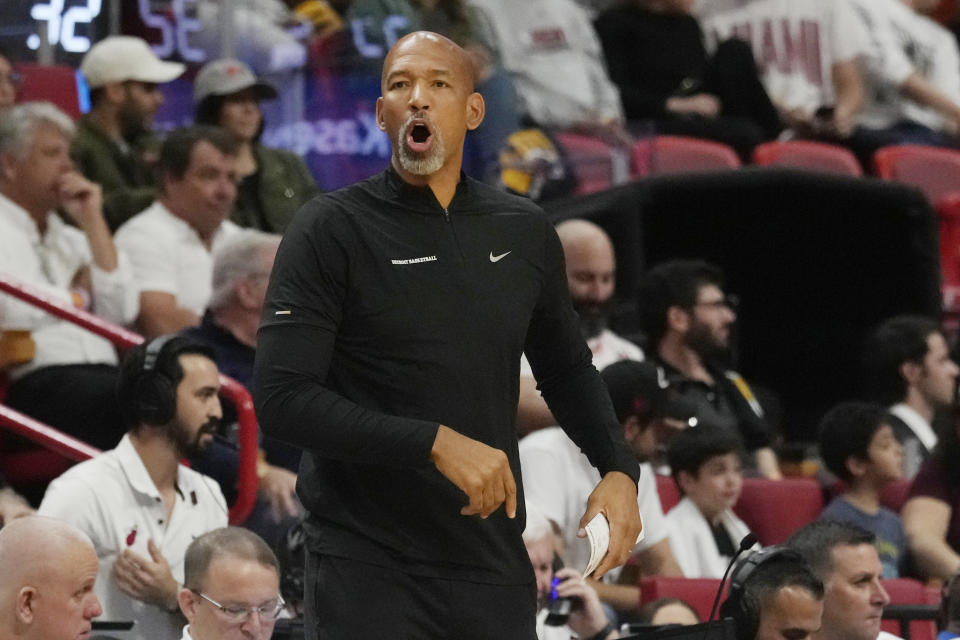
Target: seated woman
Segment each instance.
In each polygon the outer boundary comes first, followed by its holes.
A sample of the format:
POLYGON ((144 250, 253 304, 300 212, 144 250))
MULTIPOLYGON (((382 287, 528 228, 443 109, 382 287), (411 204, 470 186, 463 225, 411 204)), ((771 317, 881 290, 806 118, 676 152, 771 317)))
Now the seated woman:
POLYGON ((956 464, 960 456, 960 421, 954 416, 952 428, 944 430, 931 456, 923 463, 914 479, 909 498, 902 508, 901 516, 915 567, 922 578, 946 580, 960 569, 960 482, 960 465, 956 464))
POLYGON ((277 92, 272 86, 256 78, 250 68, 241 61, 230 59, 220 59, 207 64, 198 72, 194 87, 195 123, 221 126, 233 133, 241 142, 237 160, 237 173, 240 180, 232 220, 239 225, 281 234, 302 204, 320 192, 303 159, 289 151, 270 148, 258 143, 264 128, 264 119, 258 103, 262 100, 276 98, 277 92))

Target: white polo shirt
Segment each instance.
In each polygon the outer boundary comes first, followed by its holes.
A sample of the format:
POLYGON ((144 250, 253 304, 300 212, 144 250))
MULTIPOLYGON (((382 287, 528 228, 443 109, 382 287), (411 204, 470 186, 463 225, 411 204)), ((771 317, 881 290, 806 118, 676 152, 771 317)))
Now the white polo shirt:
MULTIPOLYGON (((560 427, 552 427, 532 432, 518 442, 525 499, 538 507, 545 516, 560 527, 564 544, 564 564, 580 571, 586 568, 590 552, 588 540, 576 537, 580 519, 584 514, 589 496, 601 479, 600 473, 594 468, 586 457, 560 427)), ((634 552, 644 551, 668 537, 669 531, 656 488, 654 471, 648 463, 642 463, 638 490, 638 505, 642 519, 644 538, 635 547, 634 552)))
POLYGON ((125 632, 111 631, 109 635, 126 640, 149 640, 178 637, 183 627, 183 618, 179 613, 171 614, 157 607, 130 598, 117 588, 112 572, 113 565, 121 550, 128 548, 146 558, 150 558, 147 541, 152 538, 169 564, 173 577, 182 584, 184 577, 184 556, 189 543, 202 534, 227 525, 228 515, 226 502, 218 484, 213 480, 181 465, 178 470, 176 501, 168 523, 162 498, 129 438, 126 434, 116 448, 73 467, 51 483, 39 508, 39 514, 62 519, 75 525, 91 538, 99 560, 99 569, 95 591, 103 607, 102 621, 136 621, 133 629, 125 632))
MULTIPOLYGON (((86 236, 79 230, 64 223, 57 214, 47 214, 45 232, 41 235, 35 222, 28 212, 5 196, 0 195, 0 272, 35 288, 55 300, 76 305, 78 301, 71 290, 71 284, 79 269, 89 266, 92 280, 92 299, 84 302, 83 307, 108 320, 121 324, 132 323, 138 312, 138 291, 134 285, 130 266, 124 254, 119 254, 119 266, 110 273, 99 269, 93 262, 86 236)), ((30 331, 36 345, 36 355, 31 362, 11 369, 12 378, 17 378, 42 367, 55 365, 90 364, 116 364, 117 356, 113 345, 107 340, 7 295, 0 294, 0 330, 17 329, 30 331)))
POLYGON ((157 200, 152 205, 123 224, 116 234, 116 245, 127 253, 133 266, 134 279, 140 291, 158 291, 175 295, 178 306, 202 317, 212 293, 213 252, 228 238, 238 232, 239 227, 229 221, 224 221, 214 236, 210 251, 206 248, 197 232, 184 220, 174 215, 157 200))

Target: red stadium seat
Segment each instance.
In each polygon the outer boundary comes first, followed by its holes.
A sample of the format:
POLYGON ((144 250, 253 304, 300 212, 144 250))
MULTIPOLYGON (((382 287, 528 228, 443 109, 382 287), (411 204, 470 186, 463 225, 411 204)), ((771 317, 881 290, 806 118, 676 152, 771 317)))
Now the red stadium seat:
POLYGON ((632 151, 632 159, 634 167, 644 166, 649 153, 649 173, 654 174, 667 174, 738 169, 742 165, 736 153, 730 146, 721 143, 694 138, 674 136, 655 136, 652 141, 641 140, 634 144, 632 151))
MULTIPOLYGON (((927 589, 924 584, 914 579, 898 579, 884 580, 883 585, 890 597, 890 605, 934 605, 939 603, 939 593, 927 589)), ((937 633, 936 624, 932 621, 921 620, 910 622, 909 636, 911 640, 935 640, 937 633)), ((898 620, 884 619, 882 623, 882 629, 896 635, 903 637, 898 620)))
POLYGON ((598 138, 569 132, 556 132, 554 136, 573 172, 577 180, 576 194, 586 194, 604 190, 610 188, 614 183, 614 149, 598 138))
MULTIPOLYGON (((654 576, 643 578, 640 583, 641 596, 641 604, 665 597, 673 597, 682 599, 693 607, 703 621, 707 620, 720 583, 720 579, 697 579, 654 576)), ((721 597, 721 604, 725 598, 721 597)))
POLYGON ((666 513, 676 505, 680 499, 680 494, 675 482, 672 477, 657 474, 656 477, 657 490, 661 504, 664 513, 666 513))
POLYGON ((18 101, 47 101, 51 102, 68 114, 71 118, 76 119, 81 115, 81 106, 76 72, 72 67, 61 65, 45 65, 25 63, 17 63, 17 71, 23 76, 23 82, 18 95, 18 101))
POLYGON ((777 481, 758 478, 744 478, 742 495, 733 510, 757 536, 762 545, 767 546, 782 543, 799 528, 817 519, 823 508, 823 495, 819 485, 815 480, 806 478, 790 478, 777 481))
POLYGON ((857 177, 862 176, 862 169, 855 156, 847 149, 834 145, 811 141, 791 141, 781 142, 775 141, 762 144, 755 148, 753 158, 755 164, 763 166, 780 166, 857 177))
POLYGON ((958 191, 950 193, 939 199, 935 205, 938 216, 943 301, 945 310, 954 314, 960 312, 960 183, 957 184, 958 191))
POLYGON ((960 151, 916 145, 896 145, 879 149, 874 155, 874 162, 877 173, 882 179, 902 182, 919 188, 927 197, 931 204, 935 204, 944 197, 960 189, 960 151))

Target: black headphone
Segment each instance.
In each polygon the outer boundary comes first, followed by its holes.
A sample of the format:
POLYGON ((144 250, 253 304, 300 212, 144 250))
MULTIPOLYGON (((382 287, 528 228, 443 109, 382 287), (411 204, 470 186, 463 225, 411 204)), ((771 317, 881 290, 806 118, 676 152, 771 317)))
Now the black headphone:
POLYGON ((736 636, 738 640, 753 640, 759 628, 760 616, 759 603, 750 601, 745 595, 745 584, 752 574, 761 566, 772 561, 783 560, 804 563, 802 556, 795 550, 782 546, 772 546, 752 552, 737 564, 730 579, 728 595, 720 610, 721 617, 733 617, 736 627, 736 636))
POLYGON ((139 377, 136 384, 136 414, 139 421, 152 425, 161 425, 169 423, 176 416, 176 389, 171 378, 157 366, 164 353, 164 349, 170 341, 178 336, 173 334, 156 337, 146 347, 139 377))

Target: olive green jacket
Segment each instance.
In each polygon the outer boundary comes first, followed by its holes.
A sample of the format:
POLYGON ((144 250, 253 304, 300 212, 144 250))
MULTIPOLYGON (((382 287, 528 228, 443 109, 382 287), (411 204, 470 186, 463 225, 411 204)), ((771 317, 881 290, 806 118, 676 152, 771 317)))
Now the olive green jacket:
POLYGON ((155 198, 154 178, 152 172, 152 163, 148 159, 156 156, 156 140, 148 135, 126 152, 112 140, 87 116, 83 116, 78 123, 76 133, 72 143, 71 154, 78 169, 85 177, 101 186, 104 197, 104 213, 110 229, 114 231, 127 220, 149 206, 155 198))
POLYGON ((289 151, 267 147, 258 144, 253 146, 258 168, 257 178, 259 182, 256 194, 251 197, 248 191, 241 187, 231 219, 240 226, 254 228, 277 233, 282 233, 302 205, 320 192, 313 177, 301 157, 289 151))

